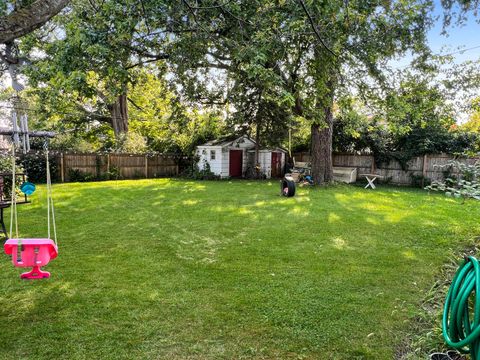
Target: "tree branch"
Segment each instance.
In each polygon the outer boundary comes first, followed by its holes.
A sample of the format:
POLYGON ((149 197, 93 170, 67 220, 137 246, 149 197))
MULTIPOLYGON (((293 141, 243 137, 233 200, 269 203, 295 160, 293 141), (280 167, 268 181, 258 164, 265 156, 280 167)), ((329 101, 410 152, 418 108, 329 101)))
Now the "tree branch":
POLYGON ((334 56, 338 58, 338 55, 326 45, 321 36, 307 8, 303 0, 298 0, 302 7, 309 20, 310 23, 314 31, 316 36, 323 47, 334 56))
POLYGON ((37 29, 57 14, 68 4, 70 0, 37 0, 28 6, 14 11, 10 14, 0 18, 0 43, 4 44, 12 41, 17 38, 21 37, 37 29))
POLYGON ((156 62, 162 60, 168 59, 170 55, 166 54, 159 54, 161 55, 153 56, 153 54, 149 60, 141 61, 141 60, 138 62, 130 65, 126 67, 127 70, 131 69, 135 67, 149 63, 156 62))
POLYGON ((127 99, 134 107, 143 112, 145 110, 142 107, 137 104, 129 97, 127 97, 127 99))

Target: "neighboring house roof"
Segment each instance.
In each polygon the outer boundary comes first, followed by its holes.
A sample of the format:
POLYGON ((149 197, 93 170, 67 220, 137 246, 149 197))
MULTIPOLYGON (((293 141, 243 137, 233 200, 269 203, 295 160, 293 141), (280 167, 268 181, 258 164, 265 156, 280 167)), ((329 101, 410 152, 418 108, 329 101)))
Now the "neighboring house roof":
POLYGON ((248 135, 245 135, 238 137, 238 135, 230 135, 230 136, 218 138, 219 139, 212 140, 204 144, 198 146, 218 146, 222 147, 224 146, 228 146, 239 140, 244 139, 246 139, 250 141, 255 145, 255 141, 247 136, 248 135))

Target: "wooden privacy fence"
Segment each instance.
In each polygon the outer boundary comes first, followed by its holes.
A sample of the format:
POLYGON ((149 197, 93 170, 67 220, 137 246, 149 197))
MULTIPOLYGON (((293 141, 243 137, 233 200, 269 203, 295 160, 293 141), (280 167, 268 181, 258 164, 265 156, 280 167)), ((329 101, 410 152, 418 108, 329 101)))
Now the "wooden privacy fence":
POLYGON ((177 176, 179 173, 179 168, 176 156, 167 154, 150 155, 140 154, 78 154, 60 153, 58 156, 58 163, 59 178, 62 182, 69 181, 72 170, 78 171, 84 174, 88 174, 95 178, 100 178, 105 177, 110 174, 118 175, 118 177, 127 179, 177 176))
MULTIPOLYGON (((357 168, 357 179, 364 178, 359 174, 375 173, 380 175, 393 184, 404 185, 413 185, 416 179, 424 179, 429 181, 442 180, 444 176, 445 169, 440 167, 457 158, 452 155, 446 154, 430 154, 419 157, 412 158, 407 164, 406 170, 402 169, 398 161, 393 160, 386 164, 376 167, 373 155, 341 154, 333 154, 333 167, 346 167, 357 168)), ((311 159, 309 153, 294 153, 293 156, 296 161, 307 162, 311 159)), ((479 158, 458 159, 466 163, 472 164, 480 160, 479 158)))

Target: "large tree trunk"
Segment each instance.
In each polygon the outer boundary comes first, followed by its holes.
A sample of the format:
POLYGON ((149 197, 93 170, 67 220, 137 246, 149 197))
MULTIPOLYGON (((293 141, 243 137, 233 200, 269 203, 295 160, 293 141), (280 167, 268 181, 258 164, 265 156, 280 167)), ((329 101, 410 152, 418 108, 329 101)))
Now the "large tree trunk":
POLYGON ((37 0, 28 6, 14 11, 10 14, 0 18, 0 43, 2 44, 10 42, 35 30, 40 27, 64 8, 69 2, 69 0, 37 0))
POLYGON ((311 126, 311 151, 312 158, 311 160, 313 182, 317 185, 327 184, 333 180, 332 142, 333 128, 333 115, 332 111, 333 105, 333 98, 324 109, 324 122, 319 124, 314 122, 311 126))
POLYGON ((322 142, 323 146, 322 147, 324 156, 325 166, 325 176, 324 181, 328 183, 333 181, 333 161, 332 157, 333 147, 332 142, 333 144, 333 98, 330 106, 325 108, 325 121, 326 125, 325 129, 321 132, 322 142))
POLYGON ((127 95, 123 94, 118 96, 115 103, 114 103, 109 106, 111 114, 111 119, 115 137, 117 140, 123 134, 128 133, 128 116, 127 95))

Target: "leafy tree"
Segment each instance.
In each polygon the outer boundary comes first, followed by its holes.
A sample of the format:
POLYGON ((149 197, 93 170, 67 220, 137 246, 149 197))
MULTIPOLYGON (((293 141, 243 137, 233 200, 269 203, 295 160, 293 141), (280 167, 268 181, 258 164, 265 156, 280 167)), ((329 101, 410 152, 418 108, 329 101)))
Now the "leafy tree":
POLYGON ((209 109, 186 107, 169 87, 166 81, 161 77, 147 70, 142 70, 138 72, 135 84, 130 85, 129 89, 132 105, 130 109, 131 125, 132 131, 143 136, 149 149, 154 151, 179 153, 186 155, 191 155, 197 145, 222 135, 224 128, 223 118, 220 112, 209 109))
POLYGON ((317 184, 330 181, 332 177, 332 164, 331 160, 334 98, 341 87, 356 87, 361 91, 372 84, 372 79, 383 80, 382 73, 377 65, 397 54, 411 50, 416 52, 425 51, 425 33, 430 23, 428 13, 431 8, 431 2, 407 0, 385 2, 303 1, 265 1, 247 0, 240 2, 227 2, 203 1, 200 7, 183 0, 189 14, 189 21, 199 30, 183 38, 184 44, 194 48, 178 63, 178 77, 185 81, 188 77, 194 85, 185 85, 184 90, 194 98, 205 97, 220 102, 228 102, 241 109, 247 95, 252 104, 256 96, 255 112, 248 115, 254 117, 259 111, 262 97, 267 88, 270 107, 275 106, 288 114, 278 120, 286 128, 291 117, 304 118, 311 124, 312 168, 313 176, 317 184), (211 79, 222 72, 233 84, 226 81, 223 89, 209 87, 211 79), (244 79, 248 79, 254 88, 246 90, 242 98, 240 84, 245 83, 244 79))
POLYGON ((474 134, 463 131, 456 126, 452 107, 446 94, 440 87, 417 74, 415 78, 409 75, 405 77, 398 87, 391 90, 384 100, 379 103, 379 108, 370 108, 371 112, 370 116, 363 115, 367 112, 361 106, 354 107, 346 101, 343 102, 335 119, 334 146, 337 151, 359 151, 372 153, 375 157, 377 164, 394 160, 399 161, 403 168, 407 168, 407 163, 412 157, 433 153, 453 153, 460 154, 472 151, 477 151, 480 137, 474 134))
POLYGON ((90 117, 87 122, 82 116, 73 116, 80 113, 75 108, 76 104, 62 98, 56 97, 55 112, 49 113, 45 117, 45 112, 39 111, 48 105, 44 98, 45 93, 34 91, 29 100, 29 108, 39 109, 31 114, 31 124, 35 127, 56 129, 59 134, 50 147, 62 150, 94 151, 146 152, 151 151, 176 153, 186 155, 191 155, 196 145, 220 136, 224 130, 224 121, 220 113, 206 109, 187 108, 181 102, 161 73, 151 66, 143 69, 137 68, 134 74, 134 81, 128 85, 129 101, 131 105, 129 109, 130 132, 115 138, 112 128, 103 122, 98 121, 95 116, 90 117))
POLYGON ((480 8, 480 1, 476 0, 442 0, 441 3, 444 9, 444 31, 446 32, 447 27, 453 24, 460 25, 466 21, 469 13, 474 13, 472 14, 477 15, 480 8))
POLYGON ((476 113, 472 114, 467 122, 461 125, 461 129, 465 129, 464 130, 469 132, 480 133, 480 113, 476 113))
MULTIPOLYGON (((16 92, 20 92, 24 87, 18 80, 19 69, 25 62, 25 58, 20 58, 16 40, 17 39, 31 33, 42 26, 63 9, 69 2, 69 0, 3 0, 0 4, 0 77, 7 69, 11 79, 12 86, 16 92)), ((17 109, 21 103, 18 98, 16 104, 17 109)))
POLYGON ((135 81, 135 68, 149 62, 164 60, 169 56, 164 52, 170 40, 166 34, 172 20, 168 15, 170 7, 174 7, 168 1, 154 0, 133 1, 107 0, 98 3, 84 0, 77 0, 72 3, 72 10, 63 16, 56 18, 56 29, 46 32, 44 38, 32 37, 23 43, 24 50, 29 51, 39 48, 41 56, 34 59, 34 66, 29 67, 28 75, 33 87, 37 88, 42 101, 45 105, 45 113, 52 115, 59 109, 76 115, 80 122, 102 122, 110 125, 117 138, 128 131, 128 86, 135 81))
POLYGON ((480 133, 480 99, 478 98, 473 102, 472 107, 473 112, 471 114, 467 122, 466 122, 460 126, 461 129, 468 132, 480 133))

